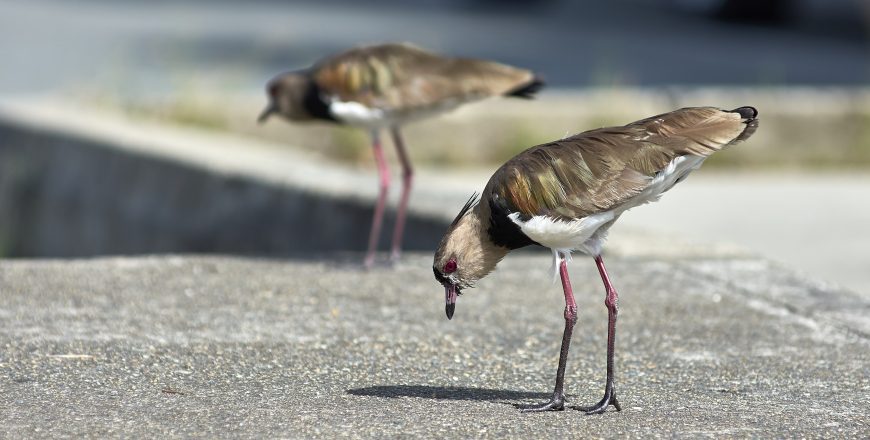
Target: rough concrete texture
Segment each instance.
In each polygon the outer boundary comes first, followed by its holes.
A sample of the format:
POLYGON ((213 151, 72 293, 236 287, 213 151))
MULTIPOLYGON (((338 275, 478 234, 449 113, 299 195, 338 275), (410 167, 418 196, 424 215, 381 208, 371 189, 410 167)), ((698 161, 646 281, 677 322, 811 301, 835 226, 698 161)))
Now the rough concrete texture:
MULTIPOLYGON (((550 284, 549 259, 541 254, 511 254, 496 272, 460 298, 453 322, 443 316, 443 291, 432 278, 430 255, 417 254, 395 267, 361 271, 356 265, 359 254, 326 262, 178 256, 59 261, 0 260, 0 438, 201 436, 210 438, 415 437, 431 438, 752 437, 867 438, 870 401, 870 304, 856 295, 805 280, 792 272, 758 259, 681 259, 609 258, 609 269, 621 294, 617 347, 617 392, 624 410, 591 417, 575 411, 523 415, 514 406, 545 400, 552 387, 562 326, 562 296, 558 285, 550 284)), ((603 390, 606 317, 601 284, 592 262, 577 256, 571 268, 580 314, 566 376, 570 405, 593 403, 603 390)))

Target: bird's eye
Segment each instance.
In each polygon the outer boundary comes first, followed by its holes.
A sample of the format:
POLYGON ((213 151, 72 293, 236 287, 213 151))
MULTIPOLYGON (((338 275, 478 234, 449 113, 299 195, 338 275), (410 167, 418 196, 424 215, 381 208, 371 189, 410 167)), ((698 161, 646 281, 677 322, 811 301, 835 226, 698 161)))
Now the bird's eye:
POLYGON ((457 264, 455 260, 456 259, 451 259, 444 265, 443 272, 447 274, 455 272, 457 268, 457 264))
POLYGON ((270 97, 275 98, 277 95, 279 90, 279 86, 277 83, 273 83, 268 86, 268 93, 270 97))

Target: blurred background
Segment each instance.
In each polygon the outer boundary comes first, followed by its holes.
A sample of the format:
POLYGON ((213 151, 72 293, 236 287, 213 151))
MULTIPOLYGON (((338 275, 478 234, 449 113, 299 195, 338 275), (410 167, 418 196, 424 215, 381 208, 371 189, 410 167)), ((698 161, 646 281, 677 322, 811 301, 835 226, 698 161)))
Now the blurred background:
MULTIPOLYGON (((249 143, 279 144, 323 164, 361 172, 374 194, 374 171, 366 132, 324 125, 256 124, 255 117, 265 104, 263 86, 274 74, 310 65, 322 57, 360 44, 407 41, 440 53, 490 59, 536 70, 549 85, 535 102, 499 100, 467 106, 451 114, 408 127, 405 138, 422 177, 415 196, 435 201, 449 219, 469 192, 482 186, 496 165, 529 146, 591 128, 626 122, 683 106, 708 105, 730 108, 750 104, 761 110, 761 128, 749 142, 713 157, 698 174, 658 203, 625 215, 618 226, 698 242, 728 242, 780 261, 811 276, 870 293, 870 3, 862 0, 618 0, 603 2, 555 0, 282 1, 274 0, 130 0, 0 1, 0 257, 63 257, 156 252, 224 252, 263 255, 294 255, 307 250, 363 250, 370 209, 368 202, 353 205, 353 231, 321 221, 336 208, 305 192, 253 190, 250 177, 221 180, 205 171, 205 178, 179 177, 190 164, 149 164, 154 154, 103 153, 115 147, 104 141, 90 151, 81 134, 68 136, 69 125, 92 114, 100 122, 122 120, 117 127, 180 127, 234 136, 233 146, 212 151, 239 161, 249 143), (318 245, 322 236, 349 236, 342 244, 318 245), (316 218, 310 225, 283 221, 300 216, 316 218), (257 201, 233 206, 231 196, 257 201), (301 197, 295 205, 281 200, 294 195, 301 197), (189 213, 172 207, 194 206, 189 213)), ((410 227, 408 248, 431 251, 443 224, 422 218, 410 227)), ((287 173, 304 171, 287 165, 287 173)))

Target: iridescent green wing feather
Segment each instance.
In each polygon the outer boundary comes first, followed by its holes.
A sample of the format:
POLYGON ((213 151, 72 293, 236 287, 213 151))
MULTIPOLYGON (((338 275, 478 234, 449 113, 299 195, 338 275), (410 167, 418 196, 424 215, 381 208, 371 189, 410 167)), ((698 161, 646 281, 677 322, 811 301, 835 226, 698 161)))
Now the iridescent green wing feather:
POLYGON ((483 196, 494 200, 510 212, 517 212, 526 217, 545 215, 565 219, 576 219, 614 208, 644 190, 657 173, 661 171, 676 157, 689 154, 704 157, 750 135, 757 124, 756 120, 746 121, 737 113, 724 111, 714 108, 687 108, 645 119, 622 127, 612 127, 588 131, 568 138, 531 148, 510 160, 495 173, 488 184, 483 196))

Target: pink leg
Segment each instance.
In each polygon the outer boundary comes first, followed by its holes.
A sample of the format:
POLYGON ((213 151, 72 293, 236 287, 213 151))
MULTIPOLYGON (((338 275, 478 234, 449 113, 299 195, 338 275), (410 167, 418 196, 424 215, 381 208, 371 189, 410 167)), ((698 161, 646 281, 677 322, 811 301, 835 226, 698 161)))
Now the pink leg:
POLYGON ((578 408, 590 414, 599 414, 604 412, 609 405, 613 405, 618 412, 622 409, 616 398, 613 384, 614 378, 614 358, 616 321, 618 312, 618 295, 609 278, 601 256, 597 254, 594 258, 600 275, 605 286, 606 292, 605 304, 608 310, 607 364, 606 369, 606 376, 605 395, 597 404, 590 407, 578 408))
POLYGON ((399 259, 401 252, 401 246, 403 235, 407 206, 411 190, 413 178, 413 169, 409 159, 398 127, 394 126, 392 129, 392 134, 402 168, 402 191, 392 238, 392 243, 391 260, 396 261, 399 259))
POLYGON ((367 254, 364 261, 365 267, 371 267, 374 263, 375 253, 379 239, 383 219, 383 215, 390 184, 390 177, 389 170, 377 130, 373 130, 372 135, 374 156, 377 165, 379 178, 379 196, 375 208, 369 237, 367 254))
POLYGON ((523 409, 524 412, 537 412, 554 410, 558 411, 564 409, 565 396, 564 391, 564 377, 572 332, 577 319, 577 308, 568 274, 566 258, 562 258, 560 264, 560 274, 566 306, 564 311, 565 325, 560 352, 560 356, 557 371, 556 382, 553 397, 547 402, 542 405, 523 409))

